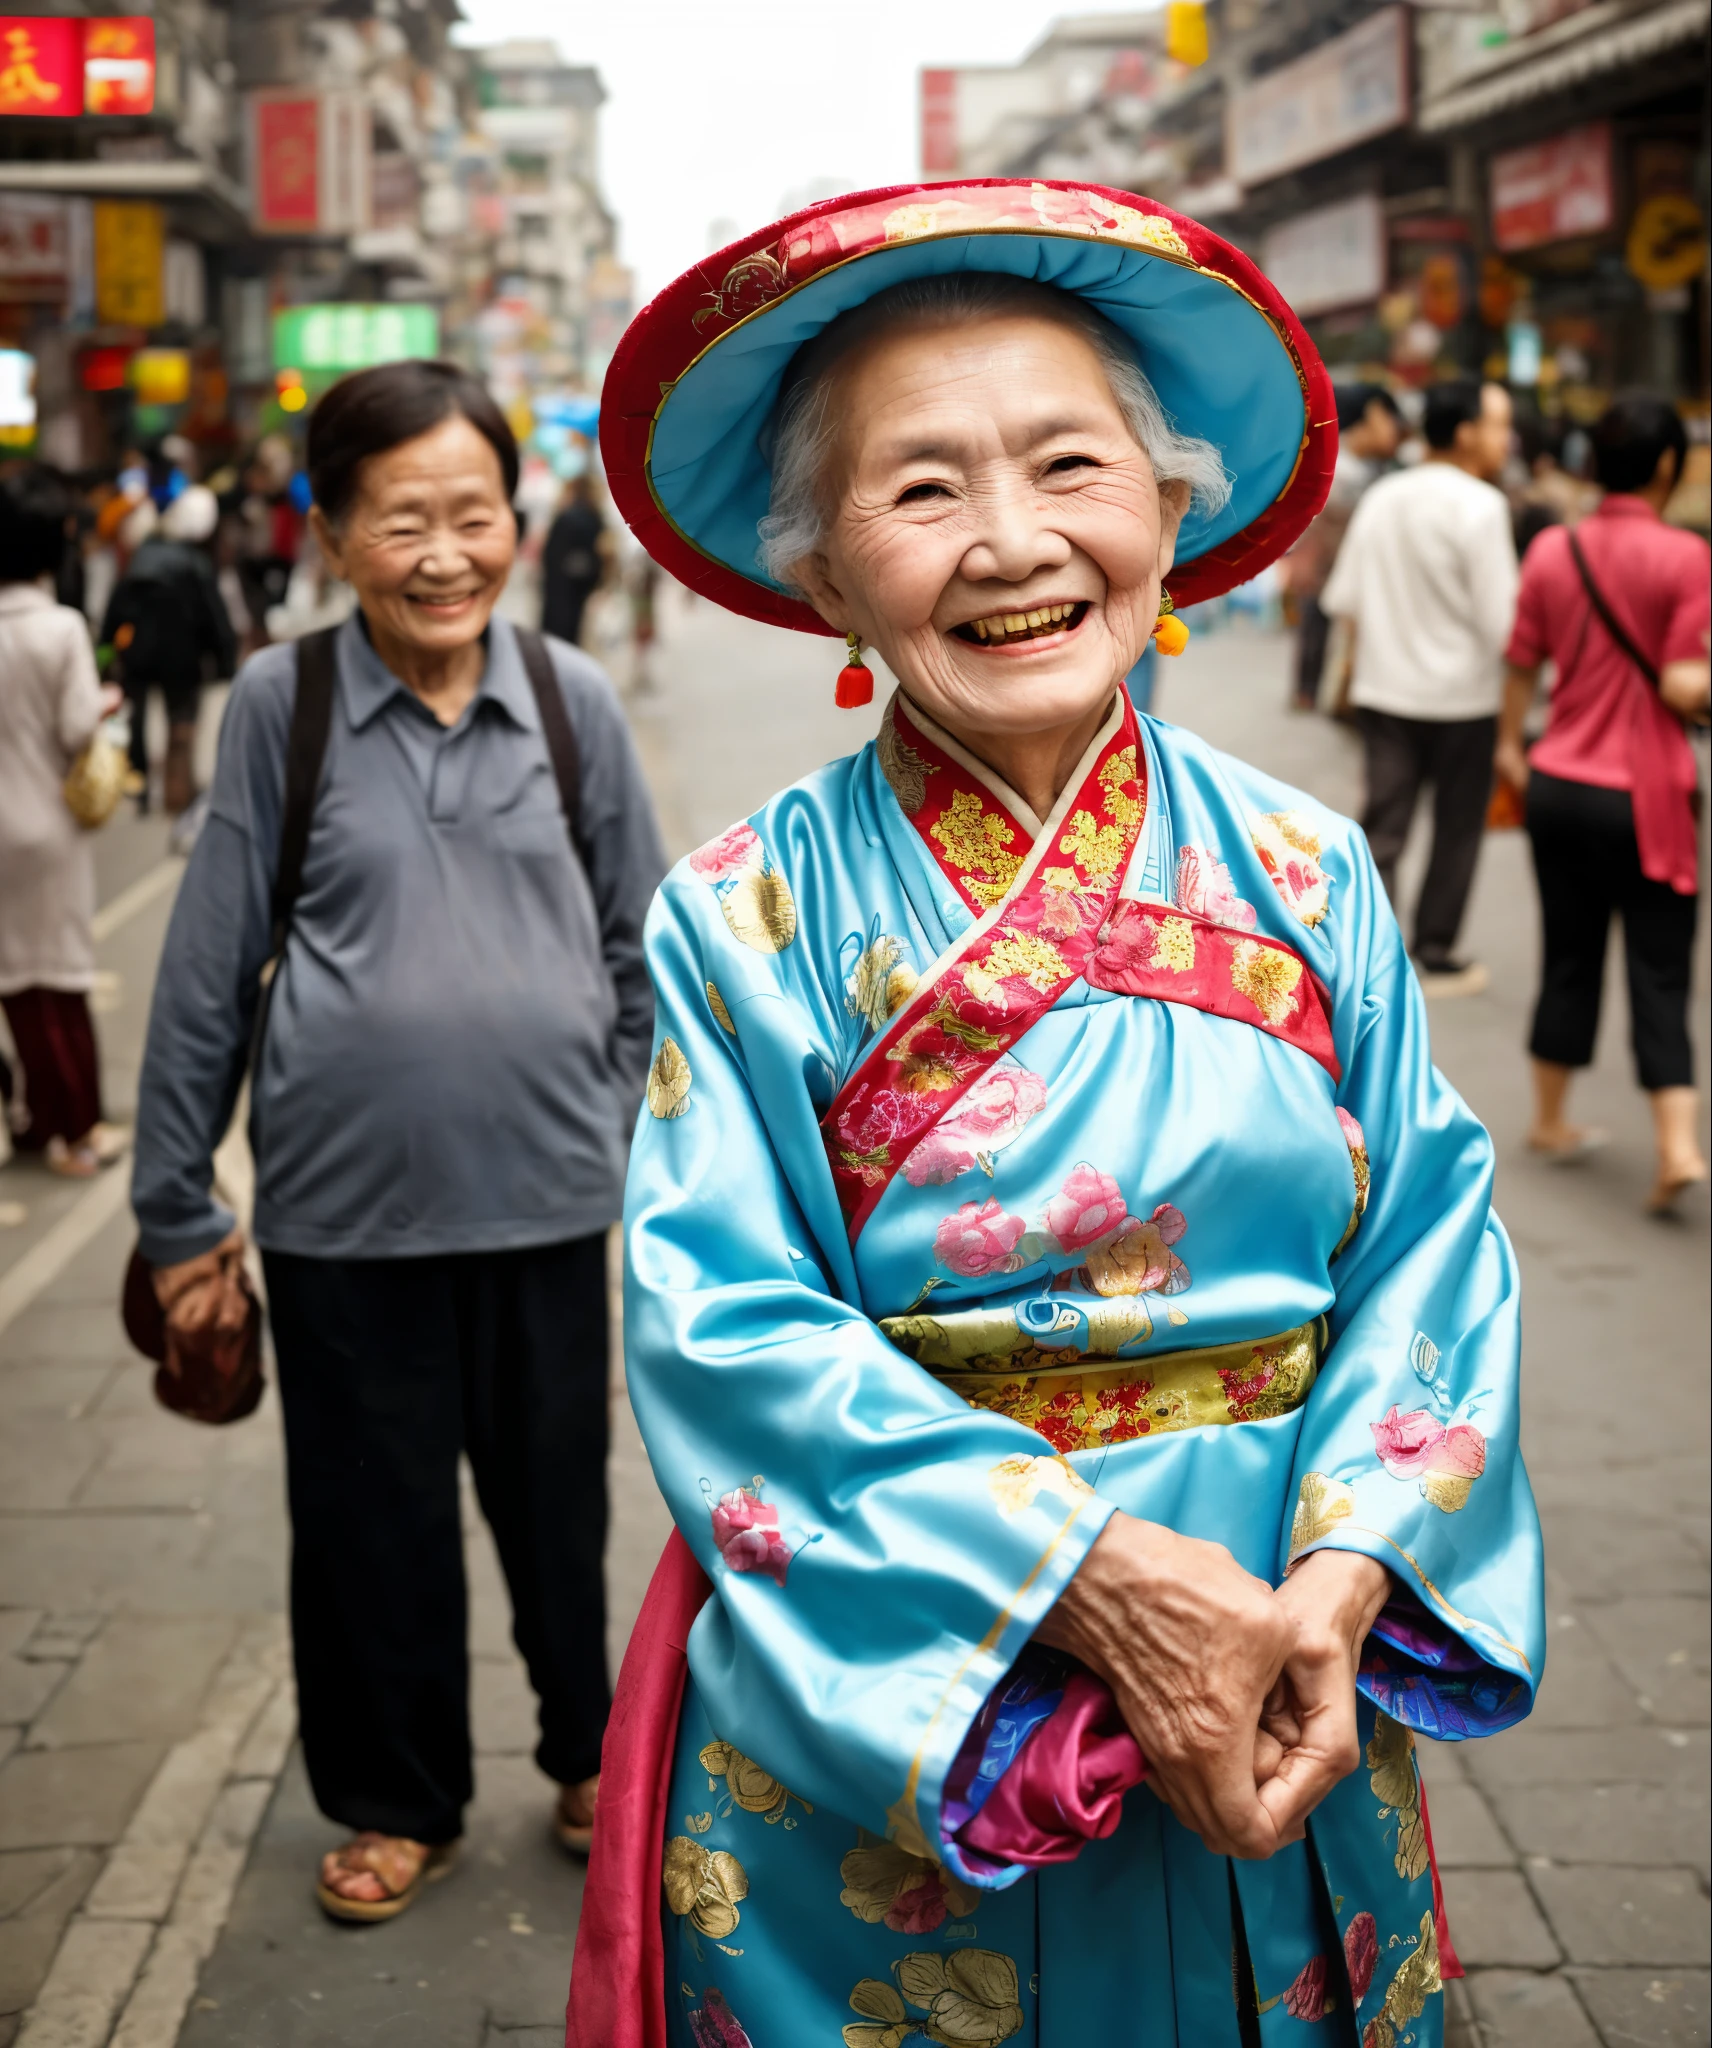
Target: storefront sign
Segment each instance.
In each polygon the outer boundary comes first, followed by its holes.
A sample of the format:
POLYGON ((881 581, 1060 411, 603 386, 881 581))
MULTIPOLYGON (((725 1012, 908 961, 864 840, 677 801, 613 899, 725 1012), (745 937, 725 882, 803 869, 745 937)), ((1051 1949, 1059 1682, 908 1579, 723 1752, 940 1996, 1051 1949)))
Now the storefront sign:
POLYGON ((0 199, 0 302, 56 302, 68 295, 72 266, 68 209, 61 199, 7 195, 0 199))
POLYGON ((274 315, 274 363, 277 371, 293 371, 305 376, 335 375, 385 362, 435 356, 439 346, 438 316, 434 307, 425 304, 345 303, 292 307, 274 315))
POLYGON ((1705 219, 1696 201, 1685 191, 1662 191, 1642 201, 1632 219, 1626 241, 1626 263, 1632 275, 1651 291, 1666 291, 1689 284, 1701 275, 1706 259, 1705 219))
POLYGON ((1613 223, 1612 142, 1609 122, 1597 121, 1572 129, 1541 143, 1498 153, 1491 160, 1491 202, 1493 237, 1499 251, 1513 252, 1579 236, 1607 232, 1613 223))
POLYGON ((1409 117, 1407 8, 1393 5, 1379 10, 1353 29, 1299 59, 1231 93, 1226 107, 1226 160, 1229 173, 1245 186, 1255 184, 1331 155, 1402 125, 1409 117))
POLYGON ((1386 241, 1383 209, 1377 195, 1364 195, 1293 217, 1265 237, 1261 266, 1298 314, 1305 316, 1376 301, 1385 286, 1386 241))
POLYGON ((93 208, 96 314, 102 324, 145 327, 159 325, 165 318, 165 223, 161 207, 150 202, 98 201, 93 208))
POLYGON ((84 22, 84 100, 87 113, 105 115, 146 115, 154 110, 156 71, 155 22, 148 16, 92 17, 84 22))
POLYGON ((78 18, 0 15, 0 116, 74 117, 83 113, 84 21, 78 18))
POLYGON ((249 105, 252 224, 259 232, 289 234, 346 234, 369 226, 372 115, 361 95, 343 90, 314 93, 262 91, 251 95, 249 105))
POLYGON ((15 445, 33 438, 37 422, 37 402, 35 394, 35 360, 29 353, 13 348, 0 348, 0 444, 15 445))
POLYGON ((924 177, 953 174, 958 168, 957 102, 957 72, 952 69, 924 69, 920 75, 921 109, 921 166, 924 177))

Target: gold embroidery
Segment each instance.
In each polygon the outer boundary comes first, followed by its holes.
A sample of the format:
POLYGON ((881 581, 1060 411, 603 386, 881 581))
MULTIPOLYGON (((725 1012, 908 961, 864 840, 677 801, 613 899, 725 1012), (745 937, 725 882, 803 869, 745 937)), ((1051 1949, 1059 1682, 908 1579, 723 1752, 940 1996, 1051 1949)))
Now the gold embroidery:
POLYGON ((647 1102, 652 1116, 664 1120, 677 1118, 688 1110, 691 1082, 691 1070, 687 1059, 675 1041, 669 1036, 663 1039, 649 1072, 647 1084, 647 1102))
POLYGON ((763 872, 751 869, 743 874, 733 889, 721 899, 721 907, 729 928, 741 942, 759 952, 780 953, 792 943, 797 933, 797 911, 792 894, 784 876, 775 870, 763 872))
POLYGON ((1125 791, 1123 784, 1138 781, 1136 749, 1132 746, 1117 751, 1101 766, 1098 778, 1105 793, 1109 814, 1118 826, 1126 830, 1139 822, 1143 814, 1143 802, 1125 791))
POLYGON ((1094 1489, 1061 1457, 1013 1455, 999 1462, 989 1472, 988 1483, 1000 1512, 1008 1518, 1032 1505, 1041 1492, 1050 1492, 1073 1504, 1079 1496, 1091 1495, 1094 1489))
POLYGON ((1474 1481, 1471 1475, 1428 1473, 1420 1481, 1420 1490, 1427 1500, 1446 1513, 1455 1513, 1466 1505, 1474 1481))
POLYGON ((926 777, 935 771, 933 766, 898 736, 895 725, 892 707, 888 706, 876 738, 876 749, 882 772, 902 810, 912 818, 921 810, 926 794, 926 777))
POLYGON ((896 1015, 907 1003, 919 984, 919 976, 913 966, 901 964, 894 968, 887 981, 886 989, 887 1017, 896 1015))
POLYGON ((842 2029, 846 2048, 899 2048, 909 2035, 922 2032, 927 2040, 961 2048, 994 2048, 1021 2031, 1026 2019, 1018 2001, 1018 1974, 1013 1960, 995 1951, 968 1949, 945 1955, 932 1951, 908 1954, 893 1965, 897 1987, 878 1979, 862 1979, 850 1994, 850 2006, 872 2024, 849 2024, 842 2029), (926 2010, 927 2020, 912 2018, 904 2001, 926 2010))
POLYGON ((738 1902, 747 1897, 749 1888, 746 1872, 737 1858, 724 1851, 710 1851, 686 1835, 669 1839, 663 1857, 663 1887, 670 1910, 716 1941, 732 1933, 740 1921, 738 1902))
POLYGON ((1296 851, 1315 861, 1319 859, 1322 849, 1321 840, 1311 829, 1304 815, 1295 811, 1269 814, 1281 837, 1296 851))
POLYGON ((728 1742, 716 1741, 701 1749, 699 1761, 712 1778, 724 1777, 733 1803, 744 1811, 759 1815, 771 1826, 784 1817, 788 1802, 795 1797, 808 1813, 814 1812, 809 1802, 792 1793, 752 1760, 728 1742))
MULTIPOLYGON (((1380 1711, 1366 1749, 1372 1792, 1380 1802, 1382 1818, 1386 1810, 1395 1810, 1398 1832, 1394 1863, 1398 1876, 1413 1882, 1426 1872, 1429 1862, 1414 1755, 1414 1737, 1410 1730, 1380 1711)), ((1405 2017, 1413 2017, 1421 2011, 1418 2005, 1405 2017)))
POLYGON ((905 1791, 887 1811, 887 1837, 913 1855, 937 1863, 942 1860, 928 1842, 916 1811, 914 1788, 916 1772, 912 1769, 911 1780, 905 1791))
POLYGON ((978 1000, 987 1001, 998 983, 1009 978, 1021 978, 1038 992, 1047 994, 1072 972, 1055 945, 1035 935, 1002 928, 983 961, 968 964, 962 973, 966 985, 978 1000))
POLYGON ((1074 858, 1092 882, 1103 885, 1111 881, 1125 853, 1125 831, 1118 825, 1098 826, 1090 812, 1078 809, 1067 822, 1069 827, 1059 842, 1059 851, 1074 858))
POLYGON ((1351 1488, 1316 1471, 1309 1471, 1303 1476, 1291 1527, 1290 1552, 1292 1560, 1305 1548, 1319 1540, 1354 1512, 1355 1498, 1351 1488))
POLYGON ((1387 1991, 1383 2009, 1384 2017, 1396 2026, 1422 2016, 1428 1998, 1442 1992, 1442 1977, 1435 1922, 1431 1910, 1422 1914, 1417 1944, 1399 1967, 1387 1991))
POLYGON ((840 1861, 841 1903, 866 1924, 885 1921, 902 1895, 930 1889, 939 1893, 950 1916, 961 1919, 975 1910, 980 1894, 944 1873, 928 1859, 911 1855, 895 1842, 879 1841, 867 1836, 840 1861))
POLYGON ((930 834, 944 849, 948 862, 963 876, 966 889, 986 909, 1003 900, 1021 867, 1022 857, 1007 850, 1016 836, 1000 814, 987 811, 977 796, 965 790, 955 792, 944 814, 930 827, 930 834))
POLYGON ((735 1036, 735 1026, 728 1007, 721 993, 710 979, 705 986, 710 1009, 717 1023, 726 1033, 735 1036))
POLYGON ((882 936, 867 948, 858 960, 847 985, 846 1009, 850 1015, 863 1017, 875 1031, 882 1029, 890 1014, 890 986, 892 974, 902 950, 902 942, 896 937, 882 936))
POLYGON ((1140 246, 1184 262, 1192 261, 1189 249, 1178 231, 1162 216, 1144 214, 1133 208, 1102 199, 1091 199, 1089 203, 1110 214, 1114 224, 1111 228, 1097 227, 1090 231, 1104 239, 1113 239, 1140 246))
POLYGON ((1302 963, 1291 955, 1251 940, 1241 940, 1232 948, 1231 978, 1234 989, 1252 1003, 1269 1024, 1280 1024, 1294 1008, 1295 991, 1303 973, 1302 963))
POLYGON ((1184 918, 1169 917, 1162 920, 1155 929, 1154 949, 1148 964, 1152 969, 1180 973, 1193 971, 1195 964, 1195 938, 1193 926, 1184 918))

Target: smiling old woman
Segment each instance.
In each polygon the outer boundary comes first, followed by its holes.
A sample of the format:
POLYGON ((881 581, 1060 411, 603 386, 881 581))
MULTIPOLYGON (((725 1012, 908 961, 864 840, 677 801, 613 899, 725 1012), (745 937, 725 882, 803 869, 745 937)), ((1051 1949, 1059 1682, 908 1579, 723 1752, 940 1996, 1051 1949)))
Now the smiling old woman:
POLYGON ((627 1196, 629 1387, 676 1525, 620 1681, 570 2010, 578 2048, 1088 2044, 1437 2043, 1448 1952, 1412 1738, 1490 1733, 1526 1713, 1540 1669, 1539 1534, 1517 1447, 1517 1295, 1482 1128, 1431 1067, 1420 995, 1360 833, 1307 798, 1133 710, 1121 682, 1178 598, 1212 595, 1279 553, 1319 504, 1335 439, 1326 377, 1285 305, 1245 259, 1194 224, 1111 192, 997 183, 835 201, 768 230, 668 291, 632 328, 606 391, 608 472, 630 520, 668 567, 739 612, 848 637, 842 695, 861 696, 865 645, 900 679, 875 743, 788 790, 678 866, 657 899, 648 935, 660 1025, 627 1196))

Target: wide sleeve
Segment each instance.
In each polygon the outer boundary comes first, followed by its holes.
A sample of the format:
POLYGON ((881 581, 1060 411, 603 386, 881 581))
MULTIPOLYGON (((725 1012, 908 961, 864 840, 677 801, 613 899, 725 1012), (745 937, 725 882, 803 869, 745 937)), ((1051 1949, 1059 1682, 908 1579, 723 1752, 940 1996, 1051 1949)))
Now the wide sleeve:
POLYGON ((209 1251, 229 1233, 235 1219, 212 1193, 212 1157, 230 1122, 245 1068, 271 930, 270 900, 276 856, 291 692, 270 686, 282 659, 271 649, 237 679, 223 720, 209 810, 181 881, 157 974, 140 1080, 132 1194, 143 1258, 156 1265, 174 1264, 209 1251))
MULTIPOLYGON (((833 1081, 821 1021, 781 971, 787 959, 737 942, 721 923, 715 892, 681 873, 667 882, 650 918, 648 952, 658 996, 657 1049, 631 1160, 627 1205, 626 1355, 631 1395, 660 1487, 714 1590, 690 1641, 691 1668, 717 1733, 800 1797, 895 1838, 918 1855, 938 1842, 943 1779, 981 1705, 1078 1568, 1112 1508, 1022 1424, 966 1406, 888 1342, 856 1301, 852 1265, 816 1120, 833 1081)), ((1015 1869, 976 1882, 1013 1882, 1015 1869)))
POLYGON ((1493 1147, 1485 1130, 1431 1062, 1425 1004, 1364 842, 1351 835, 1335 919, 1334 1030, 1345 1072, 1336 1099, 1367 1206, 1334 1268, 1329 1352, 1306 1407, 1281 1562, 1287 1566, 1319 1547, 1359 1550, 1387 1565, 1401 1590, 1377 1628, 1361 1687, 1409 1725, 1446 1737, 1493 1732, 1527 1713, 1544 1664, 1543 1582, 1538 1517, 1519 1448, 1520 1336, 1518 1280, 1512 1248, 1492 1209, 1493 1147))

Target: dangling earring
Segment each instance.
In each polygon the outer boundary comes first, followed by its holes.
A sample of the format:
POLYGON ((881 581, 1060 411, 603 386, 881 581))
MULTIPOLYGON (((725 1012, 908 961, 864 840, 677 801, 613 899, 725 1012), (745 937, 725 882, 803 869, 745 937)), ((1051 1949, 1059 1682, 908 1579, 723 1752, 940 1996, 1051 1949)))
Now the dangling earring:
POLYGON ((847 662, 837 678, 835 701, 839 708, 858 708, 871 702, 873 695, 873 680, 871 672, 860 657, 860 643, 858 635, 853 631, 846 634, 848 650, 847 662))
POLYGON ((1162 586, 1160 596, 1160 611, 1151 636, 1161 655, 1174 657, 1182 653, 1190 640, 1190 630, 1180 618, 1176 617, 1174 605, 1169 593, 1162 586))

